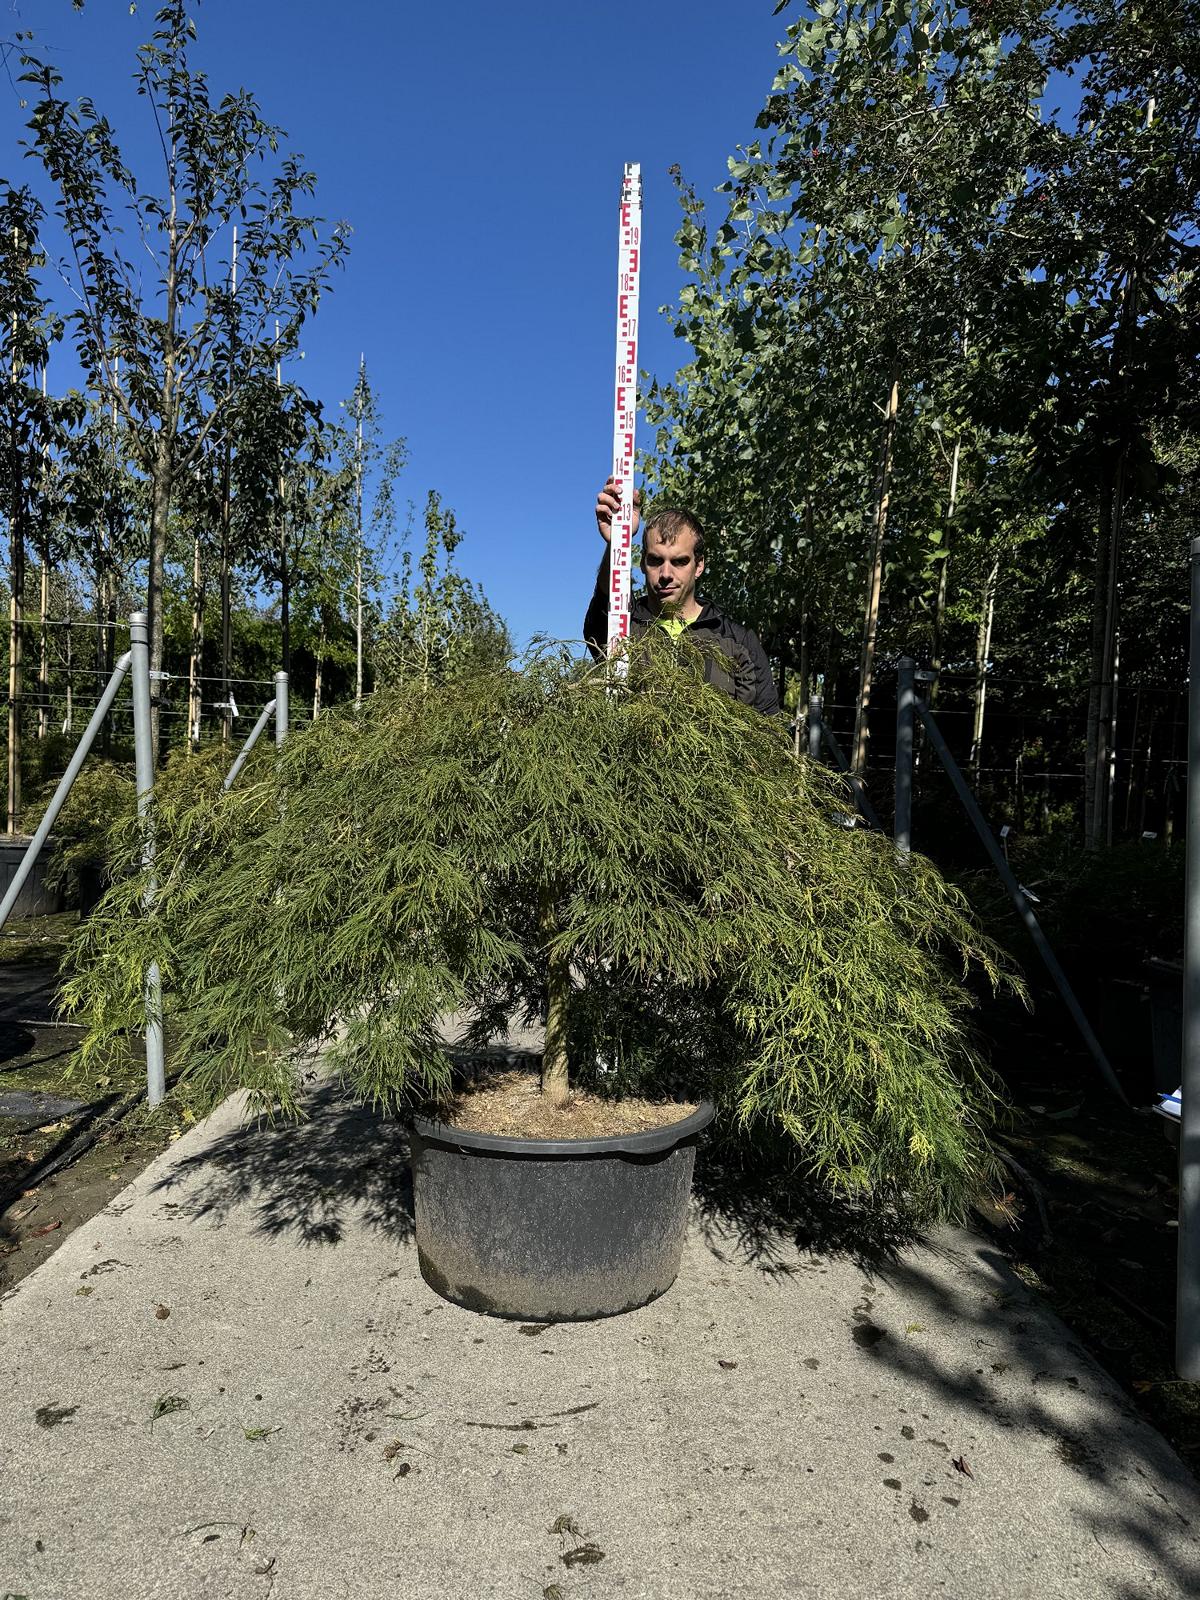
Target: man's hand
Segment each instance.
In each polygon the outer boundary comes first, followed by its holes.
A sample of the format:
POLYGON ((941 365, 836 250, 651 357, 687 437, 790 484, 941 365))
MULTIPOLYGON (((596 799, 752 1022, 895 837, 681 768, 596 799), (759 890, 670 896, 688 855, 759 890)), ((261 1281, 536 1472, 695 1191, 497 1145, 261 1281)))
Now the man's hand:
MULTIPOLYGON (((595 510, 597 525, 600 533, 607 544, 611 541, 613 519, 620 509, 620 498, 615 479, 610 476, 597 496, 595 510)), ((641 491, 635 487, 633 494, 633 534, 636 538, 640 523, 641 491)))

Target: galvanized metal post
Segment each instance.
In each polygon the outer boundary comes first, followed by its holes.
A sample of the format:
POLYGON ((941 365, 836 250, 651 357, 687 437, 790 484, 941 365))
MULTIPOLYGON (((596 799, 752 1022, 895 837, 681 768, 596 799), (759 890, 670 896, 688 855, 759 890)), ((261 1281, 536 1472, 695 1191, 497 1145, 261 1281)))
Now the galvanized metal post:
MULTIPOLYGON (((135 767, 138 813, 143 822, 143 866, 151 872, 143 898, 143 909, 152 911, 157 886, 152 873, 155 851, 153 831, 148 816, 153 797, 154 767, 151 709, 148 624, 147 612, 137 611, 130 615, 131 668, 134 721, 135 767)), ((147 1091, 149 1106, 159 1105, 165 1092, 162 1015, 161 978, 158 963, 152 960, 147 970, 145 981, 147 1091)))
POLYGON ((1198 536, 1191 543, 1191 597, 1188 735, 1186 871, 1182 1079, 1180 1142, 1176 1330, 1176 1367, 1182 1379, 1200 1381, 1200 540, 1198 536))
POLYGON ((28 847, 0 906, 0 929, 5 925, 20 895, 25 883, 93 743, 110 709, 131 662, 131 652, 126 652, 116 664, 111 677, 28 847))
POLYGON ((894 837, 898 853, 906 857, 911 851, 911 835, 915 694, 915 661, 905 655, 898 663, 894 837))
POLYGON ((822 700, 820 696, 812 696, 809 701, 808 722, 808 753, 811 760, 819 761, 821 757, 822 729, 822 700))
POLYGON ((880 820, 872 804, 861 779, 852 772, 848 761, 831 727, 822 722, 821 737, 833 758, 837 769, 845 776, 851 787, 860 813, 869 826, 874 830, 880 832, 884 831, 880 820))
POLYGON ((282 748, 287 736, 289 725, 289 685, 288 674, 282 670, 275 673, 275 741, 277 748, 282 748))
POLYGON ((262 709, 256 722, 223 782, 223 790, 229 790, 241 771, 253 749, 276 709, 276 701, 272 698, 262 709))

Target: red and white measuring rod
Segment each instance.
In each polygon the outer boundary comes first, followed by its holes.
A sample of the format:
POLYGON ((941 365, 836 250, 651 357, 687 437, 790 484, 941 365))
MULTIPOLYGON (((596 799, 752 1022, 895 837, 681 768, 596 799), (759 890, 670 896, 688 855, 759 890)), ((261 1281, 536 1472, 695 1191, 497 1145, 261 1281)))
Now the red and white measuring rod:
MULTIPOLYGON (((608 653, 613 656, 619 641, 629 636, 637 386, 638 317, 640 274, 642 195, 640 164, 625 164, 620 207, 619 234, 613 476, 620 498, 620 509, 613 523, 610 546, 610 571, 608 653)), ((613 666, 622 675, 626 664, 620 657, 613 666)))

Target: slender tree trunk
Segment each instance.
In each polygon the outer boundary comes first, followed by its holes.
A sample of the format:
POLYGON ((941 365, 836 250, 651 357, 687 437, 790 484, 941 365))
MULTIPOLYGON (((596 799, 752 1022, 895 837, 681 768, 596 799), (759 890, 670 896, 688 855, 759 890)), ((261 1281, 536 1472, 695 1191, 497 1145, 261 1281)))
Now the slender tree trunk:
POLYGON ((803 748, 802 731, 806 727, 810 695, 810 646, 811 624, 810 613, 805 609, 801 616, 799 664, 799 679, 794 724, 794 753, 798 756, 803 748))
POLYGON ((66 626, 65 630, 66 640, 65 667, 65 714, 63 730, 68 736, 73 730, 73 651, 71 601, 68 593, 66 604, 66 626))
POLYGON ((567 1050, 567 1020, 570 990, 570 959, 566 954, 550 954, 549 945, 558 929, 553 889, 543 889, 539 911, 539 927, 547 964, 547 991, 548 1005, 542 1081, 543 1092, 553 1106, 564 1107, 571 1098, 567 1050))
POLYGON ((1117 461, 1111 485, 1106 491, 1103 504, 1105 514, 1097 531, 1096 562, 1093 589, 1092 672, 1089 694, 1087 741, 1087 767, 1086 844, 1093 850, 1109 835, 1112 745, 1114 732, 1119 622, 1119 591, 1118 584, 1121 526, 1123 519, 1125 462, 1123 451, 1117 461))
MULTIPOLYGON (((232 613, 231 597, 232 575, 232 444, 227 433, 222 454, 219 588, 220 592, 221 664, 222 698, 226 707, 222 712, 222 742, 228 744, 232 738, 233 727, 231 709, 232 613)), ((229 362, 227 380, 229 393, 233 391, 238 329, 235 308, 231 313, 229 336, 229 362)), ((235 303, 238 286, 238 228, 235 224, 232 231, 232 249, 230 267, 230 291, 235 303)))
POLYGON ((222 472, 221 528, 219 581, 220 593, 221 658, 220 669, 224 707, 222 714, 222 743, 229 743, 232 736, 232 714, 230 710, 232 639, 231 573, 231 465, 229 448, 227 444, 222 472))
POLYGON ((1085 843, 1088 849, 1098 849, 1102 840, 1111 837, 1112 779, 1112 753, 1115 740, 1115 707, 1119 620, 1119 572, 1129 444, 1124 404, 1126 374, 1136 336, 1139 296, 1139 279, 1136 265, 1130 268, 1124 291, 1119 321, 1113 338, 1109 382, 1113 413, 1119 420, 1120 441, 1112 478, 1105 484, 1101 500, 1102 511, 1097 532, 1093 595, 1092 639, 1085 768, 1085 843))
MULTIPOLYGON (((162 670, 164 647, 164 578, 174 471, 173 446, 165 422, 157 444, 153 476, 147 603, 149 618, 149 665, 152 675, 162 670)), ((160 698, 157 679, 151 678, 151 727, 154 758, 157 763, 160 746, 160 698)))
POLYGON ((204 641, 204 596, 201 541, 198 535, 194 538, 193 553, 192 598, 193 602, 191 644, 189 659, 189 686, 186 741, 189 750, 199 743, 202 705, 201 676, 204 641))
POLYGON ((855 721, 852 772, 860 778, 864 775, 867 761, 869 733, 868 715, 872 685, 881 590, 883 557, 890 492, 891 470, 898 411, 898 372, 893 368, 887 405, 881 432, 875 502, 874 528, 865 602, 859 690, 855 721))
POLYGON ((996 592, 1000 567, 1000 558, 996 556, 985 583, 980 621, 977 632, 974 695, 974 713, 972 739, 969 761, 972 768, 975 786, 979 787, 987 682, 987 667, 990 654, 996 592))
POLYGON ((363 407, 364 358, 360 355, 359 387, 356 396, 356 445, 355 468, 356 524, 356 676, 355 702, 356 710, 361 708, 363 693, 363 549, 364 535, 363 512, 363 407))
POLYGON ((1125 790, 1125 803, 1123 821, 1123 832, 1128 835, 1131 825, 1134 792, 1136 784, 1137 758, 1137 743, 1139 732, 1142 692, 1140 688, 1136 690, 1132 726, 1130 737, 1130 749, 1127 780, 1125 790))
POLYGON ((322 614, 317 647, 315 667, 313 709, 313 722, 317 721, 321 712, 323 660, 326 635, 326 627, 324 617, 322 614))
POLYGON ((286 538, 281 537, 280 546, 280 594, 281 616, 281 668, 291 678, 290 628, 290 565, 286 538))
MULTIPOLYGON (((943 664, 945 621, 948 593, 948 579, 959 484, 961 453, 961 441, 956 438, 952 455, 947 513, 943 537, 943 552, 940 564, 932 631, 931 665, 935 674, 939 673, 943 664)), ((936 701, 938 681, 936 676, 929 687, 929 700, 931 707, 936 701)))
POLYGON ((40 628, 39 651, 39 700, 37 737, 40 742, 47 737, 49 714, 49 661, 48 638, 49 588, 48 541, 43 543, 40 578, 39 617, 40 628))
POLYGON ((24 541, 22 512, 17 500, 22 491, 19 464, 14 441, 14 502, 10 509, 9 527, 10 545, 10 642, 8 730, 7 832, 18 833, 21 817, 21 719, 24 570, 24 541))

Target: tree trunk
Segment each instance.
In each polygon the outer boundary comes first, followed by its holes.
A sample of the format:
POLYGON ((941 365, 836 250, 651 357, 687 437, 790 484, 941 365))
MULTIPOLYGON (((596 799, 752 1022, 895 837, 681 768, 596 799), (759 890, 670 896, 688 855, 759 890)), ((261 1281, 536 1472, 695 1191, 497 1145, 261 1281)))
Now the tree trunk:
POLYGON ((547 963, 547 1023, 543 1062, 542 1089, 551 1105, 563 1108, 571 1099, 567 1051, 567 1018, 570 990, 570 960, 566 954, 551 954, 548 946, 558 930, 554 892, 550 889, 543 889, 539 911, 539 926, 547 963))
POLYGON ((40 608, 39 615, 40 629, 39 652, 39 700, 37 737, 40 742, 46 739, 48 729, 49 709, 49 663, 48 640, 49 584, 48 541, 43 543, 40 579, 40 608))
POLYGON ((364 536, 363 513, 363 455, 362 386, 364 379, 364 363, 360 356, 359 389, 356 399, 356 449, 355 464, 356 526, 357 539, 356 550, 356 679, 355 702, 356 710, 360 709, 363 695, 363 544, 364 536))
POLYGON ((65 715, 63 727, 64 734, 69 735, 73 730, 73 650, 71 604, 69 589, 65 606, 66 616, 65 635, 66 639, 65 658, 65 715))
POLYGON ((281 534, 280 543, 280 595, 281 617, 281 666, 283 671, 288 674, 289 684, 291 676, 290 632, 290 564, 286 536, 281 534))
POLYGON ((21 477, 18 464, 14 460, 14 502, 10 509, 9 525, 10 547, 10 654, 9 677, 7 831, 12 834, 18 833, 21 815, 21 721, 24 555, 23 515, 17 500, 21 492, 21 477))
POLYGON ((1124 454, 1119 455, 1111 483, 1106 487, 1097 534, 1093 592, 1092 640, 1086 756, 1085 841, 1088 849, 1097 849, 1109 832, 1111 739, 1114 714, 1119 601, 1118 580, 1120 540, 1124 495, 1124 454))
POLYGON ((893 368, 887 405, 881 431, 876 489, 873 539, 866 593, 859 687, 854 734, 854 746, 851 767, 855 776, 862 778, 866 768, 869 735, 868 716, 873 674, 881 588, 883 554, 889 502, 891 469, 898 410, 898 372, 893 368))
POLYGON ((231 469, 227 447, 223 475, 221 522, 221 541, 219 583, 220 587, 221 660, 220 670, 224 708, 222 712, 222 742, 229 743, 232 736, 232 715, 230 710, 232 638, 231 577, 231 492, 230 483, 231 469))
POLYGON ((1112 781, 1119 616, 1119 568, 1129 442, 1125 404, 1126 376, 1136 336, 1139 294, 1137 265, 1131 266, 1124 289, 1119 320, 1113 337, 1108 386, 1113 415, 1118 421, 1118 445, 1112 478, 1104 484, 1096 543, 1085 775, 1085 843, 1088 849, 1098 849, 1102 840, 1111 837, 1112 781))
POLYGON ((322 615, 316 654, 313 707, 313 722, 317 721, 321 712, 323 658, 326 635, 325 619, 322 615))
MULTIPOLYGON (((174 469, 173 444, 165 424, 158 437, 152 481, 152 503, 147 593, 147 605, 149 628, 149 667, 152 675, 161 672, 164 652, 164 581, 174 469)), ((157 678, 151 677, 151 728, 154 759, 157 764, 159 750, 160 698, 157 678)))
MULTIPOLYGON (((961 451, 961 441, 956 439, 952 456, 948 502, 933 622, 931 646, 931 665, 935 674, 939 673, 943 663, 945 620, 948 591, 948 578, 954 519, 957 505, 961 451)), ((936 675, 929 687, 929 704, 935 704, 938 682, 936 675)))
POLYGON ((189 686, 186 741, 189 750, 199 744, 202 707, 201 675, 204 639, 204 599, 201 540, 197 535, 194 539, 192 586, 193 611, 189 668, 189 686))
POLYGON ((976 790, 979 785, 987 680, 987 665, 990 654, 996 591, 1000 567, 1000 558, 996 556, 985 583, 981 616, 977 632, 974 698, 974 715, 971 750, 969 758, 976 790))

